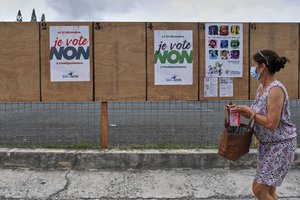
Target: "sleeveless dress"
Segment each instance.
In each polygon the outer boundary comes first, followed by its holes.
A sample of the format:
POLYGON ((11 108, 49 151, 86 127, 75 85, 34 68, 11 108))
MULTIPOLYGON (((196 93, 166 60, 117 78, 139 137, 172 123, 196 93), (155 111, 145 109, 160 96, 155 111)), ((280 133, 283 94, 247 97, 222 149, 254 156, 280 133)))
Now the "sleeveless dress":
POLYGON ((258 154, 258 159, 255 180, 258 184, 259 183, 271 186, 280 186, 284 178, 288 171, 291 167, 294 160, 296 148, 297 148, 297 139, 296 126, 291 122, 290 115, 290 110, 288 94, 285 88, 281 82, 275 80, 269 85, 263 94, 260 97, 259 94, 262 88, 262 84, 258 87, 254 101, 251 106, 251 109, 260 115, 266 116, 267 112, 267 103, 268 97, 270 90, 274 87, 280 87, 283 91, 285 95, 282 111, 279 124, 277 128, 273 131, 255 122, 254 129, 255 135, 259 141, 258 154))

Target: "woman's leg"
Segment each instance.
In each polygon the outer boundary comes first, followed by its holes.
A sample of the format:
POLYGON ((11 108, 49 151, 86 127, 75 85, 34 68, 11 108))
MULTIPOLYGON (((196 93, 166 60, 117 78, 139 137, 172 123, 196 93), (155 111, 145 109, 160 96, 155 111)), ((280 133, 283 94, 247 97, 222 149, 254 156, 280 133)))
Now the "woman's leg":
POLYGON ((276 186, 271 186, 269 192, 271 196, 272 196, 274 200, 278 200, 276 192, 276 186))
POLYGON ((258 199, 259 200, 276 200, 272 195, 271 197, 270 190, 271 186, 266 185, 258 183, 255 181, 253 181, 252 189, 254 194, 258 199))

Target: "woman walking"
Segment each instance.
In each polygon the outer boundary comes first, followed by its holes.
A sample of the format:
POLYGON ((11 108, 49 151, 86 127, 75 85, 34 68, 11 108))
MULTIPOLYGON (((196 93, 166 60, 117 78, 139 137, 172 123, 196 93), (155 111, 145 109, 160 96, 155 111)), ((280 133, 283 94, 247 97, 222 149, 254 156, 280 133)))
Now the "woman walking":
POLYGON ((240 113, 247 118, 253 117, 255 121, 254 129, 255 135, 259 142, 258 151, 258 160, 255 178, 252 185, 252 189, 255 196, 260 200, 277 200, 276 187, 280 186, 292 164, 294 160, 295 152, 297 145, 297 137, 295 125, 291 122, 290 115, 289 97, 284 85, 275 78, 274 74, 284 68, 288 60, 284 57, 279 57, 277 53, 271 50, 258 50, 252 57, 251 62, 252 66, 250 72, 251 76, 256 80, 260 82, 254 101, 250 107, 243 105, 232 106, 233 110, 240 113))

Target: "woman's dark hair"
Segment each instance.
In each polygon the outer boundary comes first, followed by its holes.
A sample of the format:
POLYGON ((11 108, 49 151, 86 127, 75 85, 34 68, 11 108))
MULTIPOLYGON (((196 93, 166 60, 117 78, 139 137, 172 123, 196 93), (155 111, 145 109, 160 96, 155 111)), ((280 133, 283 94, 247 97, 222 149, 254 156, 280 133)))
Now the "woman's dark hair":
POLYGON ((268 69, 271 74, 275 74, 277 72, 281 70, 281 68, 284 68, 286 63, 290 61, 285 57, 279 57, 277 53, 271 50, 258 50, 252 57, 253 60, 259 64, 265 63, 268 69))

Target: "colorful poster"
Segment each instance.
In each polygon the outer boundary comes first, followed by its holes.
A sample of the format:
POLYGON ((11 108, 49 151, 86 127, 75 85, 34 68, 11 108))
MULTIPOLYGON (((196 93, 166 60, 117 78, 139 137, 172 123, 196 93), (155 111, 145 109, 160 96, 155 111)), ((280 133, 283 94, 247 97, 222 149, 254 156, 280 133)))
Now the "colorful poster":
POLYGON ((193 42, 192 37, 193 35, 192 30, 154 30, 154 73, 155 85, 193 85, 193 42))
POLYGON ((224 24, 206 23, 205 31, 206 35, 205 48, 206 59, 205 68, 205 77, 243 77, 243 24, 224 24))
POLYGON ((90 66, 89 43, 89 26, 50 26, 50 78, 51 82, 77 81, 90 81, 90 66))

